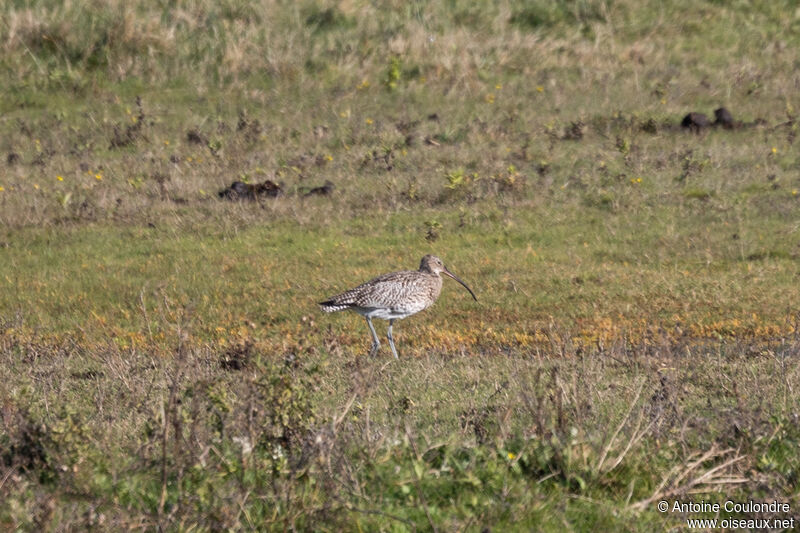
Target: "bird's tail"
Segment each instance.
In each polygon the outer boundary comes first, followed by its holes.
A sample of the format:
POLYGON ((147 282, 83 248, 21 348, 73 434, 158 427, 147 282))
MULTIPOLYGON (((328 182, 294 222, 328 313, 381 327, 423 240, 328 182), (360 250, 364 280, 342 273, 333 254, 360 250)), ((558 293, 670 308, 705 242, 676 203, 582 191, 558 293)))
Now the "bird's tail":
POLYGON ((333 300, 327 300, 329 301, 319 302, 321 309, 325 312, 334 312, 344 310, 350 308, 352 304, 344 304, 338 303, 333 300))

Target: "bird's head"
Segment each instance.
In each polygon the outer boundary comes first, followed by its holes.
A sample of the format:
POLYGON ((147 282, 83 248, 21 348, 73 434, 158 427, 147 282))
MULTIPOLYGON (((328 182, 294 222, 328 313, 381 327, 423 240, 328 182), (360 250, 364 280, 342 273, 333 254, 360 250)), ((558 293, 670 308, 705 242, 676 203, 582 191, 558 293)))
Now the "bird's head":
POLYGON ((439 275, 443 274, 455 280, 467 289, 475 301, 478 301, 472 290, 459 278, 454 274, 448 270, 441 259, 435 256, 429 254, 422 258, 419 270, 423 272, 427 272, 432 274, 439 275))

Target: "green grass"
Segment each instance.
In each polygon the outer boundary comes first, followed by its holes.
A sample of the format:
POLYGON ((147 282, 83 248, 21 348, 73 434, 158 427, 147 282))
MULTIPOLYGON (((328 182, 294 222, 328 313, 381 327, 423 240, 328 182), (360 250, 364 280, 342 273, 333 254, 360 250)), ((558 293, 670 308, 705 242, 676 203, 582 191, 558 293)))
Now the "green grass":
POLYGON ((44 0, 3 6, 0 45, 0 406, 0 526, 7 529, 457 531, 644 531, 682 528, 690 515, 657 512, 657 501, 781 500, 798 507, 798 356, 796 293, 799 254, 795 76, 800 18, 790 2, 379 2, 197 2, 185 5, 109 2, 94 7, 44 0), (396 324, 399 363, 385 349, 369 360, 367 328, 356 314, 322 315, 315 302, 386 271, 414 268, 425 253, 435 253, 477 292, 477 304, 458 284, 447 282, 436 307, 396 324), (711 112, 723 104, 746 127, 690 134, 677 126, 688 111, 711 112), (269 179, 281 185, 284 195, 252 202, 221 201, 216 193, 236 180, 255 183, 269 179), (336 186, 331 196, 306 197, 304 192, 329 180, 336 186))

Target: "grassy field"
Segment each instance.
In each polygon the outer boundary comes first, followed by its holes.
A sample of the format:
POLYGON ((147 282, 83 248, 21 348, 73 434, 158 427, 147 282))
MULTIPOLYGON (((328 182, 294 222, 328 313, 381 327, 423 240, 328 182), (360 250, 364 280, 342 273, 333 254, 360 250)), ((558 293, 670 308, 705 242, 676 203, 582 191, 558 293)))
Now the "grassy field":
POLYGON ((61 2, 7 2, 0 10, 0 477, 1 530, 621 531, 682 531, 688 518, 800 519, 800 336, 797 289, 800 278, 800 160, 796 148, 800 47, 800 12, 792 2, 650 1, 245 2, 61 2), (425 253, 435 253, 478 294, 478 303, 450 280, 435 307, 395 325, 399 362, 384 348, 370 359, 368 329, 356 314, 323 315, 315 303, 386 271, 416 268, 425 253), (791 505, 787 512, 659 513, 660 502, 780 501, 791 505), (706 127, 696 134, 678 126, 690 110, 708 114, 721 105, 731 110, 740 128, 706 127), (280 196, 230 202, 217 194, 236 180, 255 185, 268 179, 282 187, 280 196), (308 194, 329 180, 331 194, 308 194))

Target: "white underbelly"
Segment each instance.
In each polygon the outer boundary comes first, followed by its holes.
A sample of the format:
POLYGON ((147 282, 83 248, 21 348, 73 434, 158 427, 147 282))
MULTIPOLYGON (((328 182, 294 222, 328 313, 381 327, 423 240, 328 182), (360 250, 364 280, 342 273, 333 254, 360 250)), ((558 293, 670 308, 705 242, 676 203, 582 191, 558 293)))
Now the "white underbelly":
POLYGON ((407 317, 425 309, 427 305, 421 302, 416 302, 388 308, 356 307, 350 308, 363 316, 370 318, 377 318, 387 320, 400 319, 407 317))

